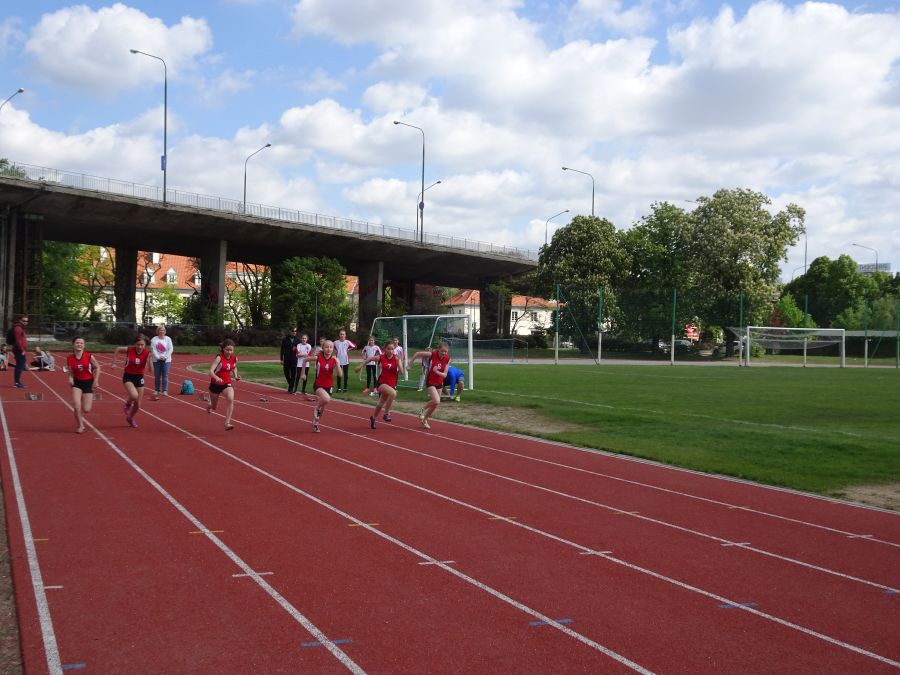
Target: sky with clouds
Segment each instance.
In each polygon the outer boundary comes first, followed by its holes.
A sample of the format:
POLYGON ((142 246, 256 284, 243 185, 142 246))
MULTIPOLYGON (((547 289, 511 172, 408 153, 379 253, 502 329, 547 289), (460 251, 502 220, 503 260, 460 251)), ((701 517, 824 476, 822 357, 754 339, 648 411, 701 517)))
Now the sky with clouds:
MULTIPOLYGON (((900 272, 900 13, 894 1, 809 3, 764 1, 721 4, 696 0, 295 0, 212 0, 74 4, 39 1, 10 4, 0 22, 1 99, 24 87, 0 112, 0 158, 161 186, 163 67, 159 61, 129 52, 136 49, 165 58, 168 77, 168 187, 241 199, 245 158, 268 142, 273 145, 248 162, 248 201, 414 229, 421 174, 422 134, 392 123, 396 119, 423 129, 426 141, 425 186, 442 181, 426 192, 425 230, 538 249, 551 215, 550 234, 574 215, 591 213, 591 177, 560 169, 565 165, 593 175, 596 212, 624 230, 664 199, 690 209, 692 200, 722 188, 746 187, 767 193, 777 209, 792 201, 807 210, 808 258, 849 254, 861 262, 874 262, 874 252, 900 272)), ((786 280, 805 263, 802 239, 782 267, 786 280)))

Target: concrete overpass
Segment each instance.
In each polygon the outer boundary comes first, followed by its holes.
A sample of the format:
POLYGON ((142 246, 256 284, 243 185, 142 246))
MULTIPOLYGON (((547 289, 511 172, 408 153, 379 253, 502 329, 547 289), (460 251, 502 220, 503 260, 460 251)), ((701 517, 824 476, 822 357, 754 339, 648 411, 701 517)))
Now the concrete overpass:
MULTIPOLYGON (((138 250, 173 253, 201 259, 201 294, 222 306, 226 260, 270 265, 293 256, 313 255, 333 257, 360 279, 360 317, 362 326, 381 311, 384 287, 389 284, 400 297, 411 299, 415 283, 483 289, 497 279, 521 274, 537 267, 533 252, 466 239, 426 233, 424 242, 415 241, 414 231, 353 220, 249 204, 245 212, 239 201, 169 190, 165 206, 159 188, 36 167, 17 165, 10 172, 0 175, 0 266, 4 326, 9 324, 12 312, 36 313, 33 298, 41 243, 44 239, 101 245, 117 249, 116 307, 118 321, 133 321, 138 250)), ((488 333, 504 327, 487 325, 487 318, 498 313, 482 310, 483 328, 488 333)))

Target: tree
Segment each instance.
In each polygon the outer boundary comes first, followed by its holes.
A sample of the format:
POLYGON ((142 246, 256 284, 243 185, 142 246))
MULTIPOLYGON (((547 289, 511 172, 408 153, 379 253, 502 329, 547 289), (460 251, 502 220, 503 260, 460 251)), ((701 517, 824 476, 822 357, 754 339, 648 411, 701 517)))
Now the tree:
POLYGON ((538 269, 535 274, 538 293, 549 299, 556 298, 557 284, 561 292, 560 299, 564 307, 560 315, 562 329, 571 334, 596 331, 600 289, 604 288, 604 306, 611 311, 616 311, 616 297, 614 289, 620 287, 627 274, 630 258, 614 225, 606 219, 578 215, 566 226, 556 231, 550 244, 540 248, 538 269))
MULTIPOLYGON (((876 279, 858 272, 856 263, 850 256, 842 255, 834 261, 824 256, 815 259, 805 274, 785 285, 783 293, 789 293, 798 299, 808 296, 810 314, 819 326, 832 326, 837 317, 846 309, 860 306, 864 297, 873 298, 879 295, 876 279)), ((889 281, 889 275, 879 274, 878 277, 886 277, 889 281)))
POLYGON ((173 323, 178 321, 184 312, 185 301, 180 295, 174 285, 166 284, 150 294, 148 305, 149 313, 155 318, 161 318, 167 323, 173 323))
POLYGON ((294 323, 312 333, 317 323, 319 335, 337 336, 337 331, 348 326, 353 311, 347 298, 345 283, 346 270, 338 261, 325 257, 293 257, 273 266, 271 287, 272 301, 272 324, 281 328, 294 323))
POLYGON ((155 273, 161 268, 160 262, 154 262, 154 254, 151 252, 143 252, 139 258, 137 267, 138 271, 137 285, 141 288, 143 301, 142 305, 141 324, 148 325, 150 316, 150 307, 149 286, 153 282, 155 273))
POLYGON ((103 318, 99 308, 106 303, 111 313, 115 313, 115 295, 112 291, 115 283, 115 257, 108 252, 104 247, 93 245, 81 245, 78 260, 78 270, 77 275, 83 286, 85 294, 85 306, 80 308, 82 318, 92 321, 99 321, 103 318))
POLYGON ((272 296, 271 291, 271 267, 244 263, 237 263, 234 275, 227 280, 226 287, 226 305, 240 328, 247 327, 260 328, 267 324, 271 309, 272 296))
POLYGON ((677 289, 679 295, 677 325, 681 326, 696 319, 696 310, 688 300, 694 289, 697 267, 692 249, 694 221, 684 209, 666 202, 652 204, 650 215, 642 217, 642 221, 622 235, 622 244, 631 261, 630 272, 618 295, 620 312, 610 318, 617 334, 629 337, 633 340, 651 338, 655 350, 660 338, 669 336, 671 329, 672 289, 677 289))
POLYGON ((772 312, 765 325, 784 327, 792 327, 813 328, 817 327, 811 316, 810 316, 797 306, 793 296, 789 293, 785 293, 775 304, 772 312))
POLYGON ((85 309, 88 305, 88 295, 79 277, 80 245, 55 241, 45 241, 43 246, 41 284, 43 314, 49 318, 61 321, 72 321, 82 319, 85 309))
POLYGON ((10 163, 8 159, 4 158, 0 158, 0 175, 22 178, 27 178, 26 173, 21 169, 10 163))
POLYGON ((853 306, 847 308, 838 315, 833 323, 834 327, 850 330, 867 330, 890 331, 896 329, 896 316, 898 297, 886 295, 870 301, 860 300, 853 306))
MULTIPOLYGON (((796 243, 804 229, 805 211, 793 203, 773 215, 768 208, 772 202, 763 194, 747 189, 721 189, 711 197, 699 197, 697 208, 692 213, 694 224, 692 247, 699 305, 707 323, 723 326, 737 325, 739 318, 739 301, 743 293, 744 324, 759 324, 769 316, 773 302, 779 295, 778 281, 781 261, 786 259, 787 248, 796 243)), ((733 342, 729 340, 727 344, 730 351, 733 342)))

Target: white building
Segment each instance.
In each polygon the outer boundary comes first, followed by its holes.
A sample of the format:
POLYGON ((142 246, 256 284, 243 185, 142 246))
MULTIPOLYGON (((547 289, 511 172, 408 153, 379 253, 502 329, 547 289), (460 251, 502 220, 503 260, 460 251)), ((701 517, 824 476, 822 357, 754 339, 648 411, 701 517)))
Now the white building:
MULTIPOLYGON (((526 336, 531 334, 535 330, 547 330, 552 328, 553 311, 557 302, 533 296, 515 295, 510 299, 510 330, 511 334, 526 336)), ((480 290, 463 289, 443 303, 451 314, 468 314, 476 331, 480 323, 480 290)))

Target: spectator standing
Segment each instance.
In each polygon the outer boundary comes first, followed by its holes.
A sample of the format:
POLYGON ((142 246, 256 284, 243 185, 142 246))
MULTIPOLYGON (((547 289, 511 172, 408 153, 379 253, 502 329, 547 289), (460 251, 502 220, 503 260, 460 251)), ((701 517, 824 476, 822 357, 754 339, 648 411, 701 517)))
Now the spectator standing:
MULTIPOLYGON (((338 340, 334 341, 334 350, 341 368, 338 374, 341 381, 342 389, 345 394, 348 390, 349 358, 349 349, 357 349, 357 345, 348 339, 347 339, 345 330, 340 330, 338 340)), ((340 390, 341 386, 336 389, 340 390)))
POLYGON ((29 320, 27 315, 18 315, 14 324, 7 336, 7 341, 15 356, 16 360, 14 374, 14 387, 19 388, 26 388, 25 384, 21 382, 21 375, 28 367, 28 356, 27 335, 26 330, 29 320))
POLYGON ((297 385, 297 365, 296 346, 298 342, 297 333, 297 326, 291 325, 288 334, 281 340, 280 355, 280 361, 283 367, 283 373, 288 385, 287 390, 287 394, 295 394, 297 385))
POLYGON ((153 362, 155 385, 155 389, 153 400, 159 400, 159 396, 168 396, 168 375, 172 360, 172 356, 174 348, 171 338, 166 335, 166 325, 160 325, 157 329, 157 335, 152 338, 150 347, 153 354, 153 362))

